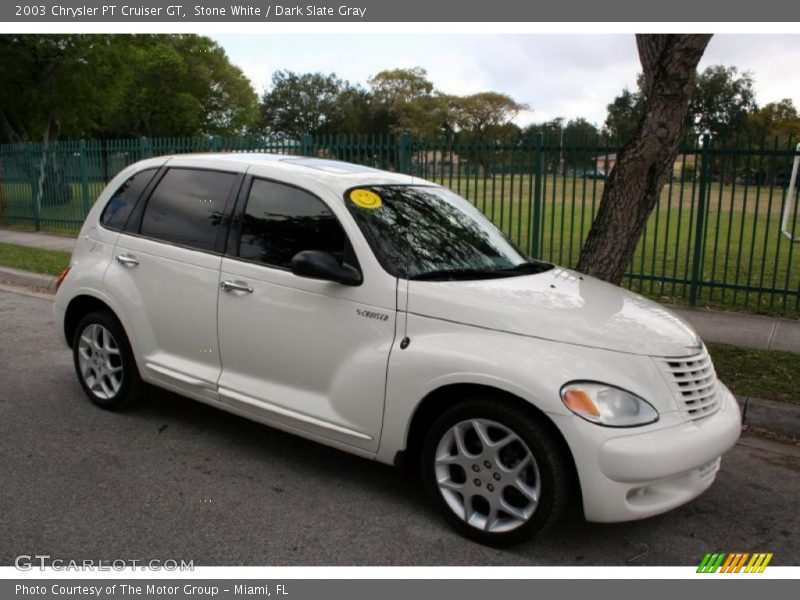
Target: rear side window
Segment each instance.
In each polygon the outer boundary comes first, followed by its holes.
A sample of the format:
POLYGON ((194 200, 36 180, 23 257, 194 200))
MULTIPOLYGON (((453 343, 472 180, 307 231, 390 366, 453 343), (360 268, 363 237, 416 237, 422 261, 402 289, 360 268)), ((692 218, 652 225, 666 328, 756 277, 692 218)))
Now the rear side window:
POLYGON ((323 202, 309 193, 293 187, 269 181, 254 179, 243 218, 239 249, 239 257, 282 268, 289 268, 291 260, 299 251, 317 250, 328 251, 341 258, 345 246, 346 236, 335 216, 323 202))
POLYGON ((100 220, 101 225, 112 230, 121 231, 124 227, 139 198, 152 179, 158 169, 154 168, 140 171, 128 179, 114 194, 108 202, 102 213, 100 220))
POLYGON ((151 195, 144 212, 141 228, 141 235, 203 250, 214 250, 226 202, 236 177, 233 173, 215 171, 175 168, 168 171, 162 178, 151 195))

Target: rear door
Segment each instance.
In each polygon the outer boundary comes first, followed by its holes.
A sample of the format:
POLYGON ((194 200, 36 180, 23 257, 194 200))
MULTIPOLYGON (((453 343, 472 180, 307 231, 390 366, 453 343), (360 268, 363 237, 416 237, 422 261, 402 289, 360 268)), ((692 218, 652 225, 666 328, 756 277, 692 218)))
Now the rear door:
POLYGON ((226 229, 224 221, 226 206, 233 198, 243 175, 234 172, 178 166, 171 166, 162 172, 149 197, 139 203, 129 218, 125 229, 118 239, 112 263, 106 273, 107 289, 115 291, 132 327, 131 335, 144 377, 167 388, 212 400, 218 397, 216 387, 221 368, 216 326, 219 273, 226 229))
POLYGON ((358 263, 347 235, 333 211, 318 197, 301 188, 256 177, 243 186, 242 200, 247 201, 233 225, 228 257, 223 257, 219 298, 219 337, 223 371, 218 384, 221 400, 238 411, 324 441, 372 452, 376 451, 382 422, 387 363, 395 332, 396 306, 396 278, 366 275, 363 284, 356 287, 295 276, 289 268, 292 256, 303 250, 325 250, 352 265, 358 263))

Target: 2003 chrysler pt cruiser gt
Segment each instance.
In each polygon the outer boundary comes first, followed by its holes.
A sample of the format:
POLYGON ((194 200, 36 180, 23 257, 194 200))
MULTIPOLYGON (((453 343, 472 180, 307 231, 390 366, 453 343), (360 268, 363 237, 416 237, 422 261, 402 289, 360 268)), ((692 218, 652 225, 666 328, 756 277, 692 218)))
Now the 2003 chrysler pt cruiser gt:
POLYGON ((146 382, 247 417, 380 462, 418 465, 425 485, 442 514, 462 535, 495 546, 522 541, 557 521, 574 499, 581 502, 587 520, 606 522, 638 519, 661 513, 693 499, 710 486, 720 466, 720 456, 736 442, 741 428, 738 406, 728 389, 718 381, 707 351, 692 329, 669 311, 641 297, 584 275, 525 257, 470 203, 447 189, 418 178, 322 159, 240 154, 211 154, 153 158, 128 167, 109 184, 88 216, 54 305, 61 333, 72 350, 79 381, 90 399, 104 409, 122 409, 141 396, 146 382))

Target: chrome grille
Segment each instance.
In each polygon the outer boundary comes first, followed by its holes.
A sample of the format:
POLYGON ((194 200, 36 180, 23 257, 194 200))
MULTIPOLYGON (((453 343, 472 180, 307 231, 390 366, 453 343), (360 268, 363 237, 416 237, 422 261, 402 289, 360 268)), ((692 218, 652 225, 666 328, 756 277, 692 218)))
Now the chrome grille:
POLYGON ((662 359, 663 368, 666 373, 686 417, 692 420, 700 419, 715 413, 719 409, 718 386, 717 377, 711 360, 704 346, 700 353, 689 357, 671 358, 662 359))

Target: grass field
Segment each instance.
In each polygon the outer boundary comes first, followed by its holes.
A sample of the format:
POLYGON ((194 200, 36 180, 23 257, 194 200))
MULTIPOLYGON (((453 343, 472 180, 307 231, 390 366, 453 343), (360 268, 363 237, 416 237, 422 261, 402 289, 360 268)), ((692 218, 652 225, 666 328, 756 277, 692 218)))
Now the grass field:
POLYGON ((797 390, 800 383, 800 361, 798 355, 790 352, 749 349, 721 344, 708 344, 709 351, 713 360, 716 371, 721 380, 738 396, 763 398, 800 404, 800 395, 797 390))
MULTIPOLYGON (((702 257, 702 284, 699 290, 698 304, 766 314, 800 316, 800 246, 781 236, 779 230, 784 197, 782 188, 747 185, 711 183, 709 187, 702 257)), ((625 285, 643 294, 665 302, 686 303, 689 298, 697 223, 698 182, 676 180, 665 186, 632 262, 625 285)), ((543 181, 540 233, 541 258, 566 266, 575 265, 602 194, 604 181, 548 174, 543 181)), ((432 179, 455 190, 477 206, 523 249, 530 252, 533 235, 533 178, 529 175, 509 175, 492 177, 451 177, 446 173, 432 179)), ((32 228, 36 223, 29 184, 6 184, 0 191, 0 223, 32 228)), ((43 206, 39 225, 45 230, 66 233, 77 233, 84 216, 83 190, 79 184, 72 184, 72 202, 58 206, 43 206)), ((90 183, 89 194, 93 200, 102 189, 103 183, 90 183)), ((800 232, 800 218, 795 214, 796 231, 800 232)))
POLYGON ((59 251, 46 250, 10 244, 0 243, 0 265, 17 269, 56 276, 69 265, 70 253, 59 251))

